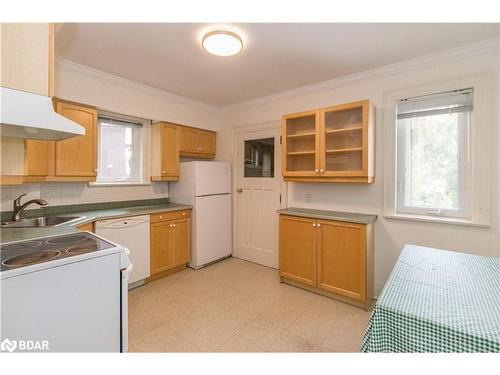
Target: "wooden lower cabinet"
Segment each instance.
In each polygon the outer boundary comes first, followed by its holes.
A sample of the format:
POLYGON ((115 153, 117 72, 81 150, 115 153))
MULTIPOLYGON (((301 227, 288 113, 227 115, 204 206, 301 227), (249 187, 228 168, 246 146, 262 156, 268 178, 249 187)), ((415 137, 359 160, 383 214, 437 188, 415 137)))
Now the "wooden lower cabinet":
MULTIPOLYGON (((185 268, 186 264, 190 261, 190 217, 177 218, 179 219, 155 221, 154 219, 150 225, 150 231, 151 247, 150 258, 151 266, 150 271, 151 275, 150 279, 154 279, 165 276, 175 271, 185 268)), ((165 215, 167 219, 173 215, 165 215)), ((160 217, 156 213, 156 219, 160 217)))
POLYGON ((368 310, 372 302, 373 296, 373 283, 372 224, 361 224, 284 215, 280 215, 280 276, 282 281, 298 286, 303 286, 310 290, 354 304, 368 310))
POLYGON ((316 273, 317 261, 316 248, 317 238, 315 229, 312 225, 312 220, 303 218, 282 215, 280 218, 280 255, 279 259, 280 275, 289 279, 311 286, 316 286, 316 273))
POLYGON ((88 223, 82 224, 76 226, 79 230, 84 231, 94 232, 94 223, 92 222, 88 223))

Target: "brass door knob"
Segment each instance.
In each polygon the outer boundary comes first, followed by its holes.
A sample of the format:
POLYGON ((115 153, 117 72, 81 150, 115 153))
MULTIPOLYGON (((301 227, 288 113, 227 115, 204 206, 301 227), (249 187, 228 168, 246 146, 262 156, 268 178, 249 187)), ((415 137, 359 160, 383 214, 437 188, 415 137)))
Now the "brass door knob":
POLYGON ((243 189, 242 188, 238 188, 235 190, 239 193, 242 193, 243 191, 243 189))

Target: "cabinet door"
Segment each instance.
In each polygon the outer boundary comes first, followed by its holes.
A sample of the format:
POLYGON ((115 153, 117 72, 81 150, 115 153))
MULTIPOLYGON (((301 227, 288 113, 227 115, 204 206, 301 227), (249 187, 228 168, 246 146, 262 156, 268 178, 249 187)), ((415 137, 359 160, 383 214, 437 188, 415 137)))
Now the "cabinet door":
POLYGON ((53 24, 43 23, 3 23, 0 25, 1 31, 1 45, 0 86, 30 92, 41 95, 49 96, 53 95, 52 89, 53 79, 53 45, 54 43, 53 24))
POLYGON ((181 219, 170 222, 175 226, 172 229, 172 262, 171 267, 174 267, 188 263, 190 260, 190 219, 181 219))
POLYGON ((55 141, 30 140, 26 140, 26 152, 25 157, 26 169, 26 176, 47 176, 54 173, 55 163, 55 141))
POLYGON ((161 272, 171 268, 172 248, 172 243, 171 238, 173 229, 169 220, 165 222, 161 222, 155 223, 150 226, 151 231, 150 236, 151 243, 150 244, 150 249, 151 275, 161 272))
POLYGON ((215 154, 216 152, 216 137, 215 133, 201 130, 198 133, 198 152, 209 154, 215 154))
POLYGON ((369 100, 358 102, 345 104, 323 109, 320 116, 321 120, 321 146, 321 156, 320 175, 326 177, 343 176, 347 177, 352 176, 368 176, 368 132, 369 100))
POLYGON ((309 111, 302 113, 284 116, 282 119, 282 139, 283 149, 282 153, 283 175, 286 177, 309 177, 319 175, 319 158, 320 154, 319 149, 319 111, 309 111))
POLYGON ((56 176, 96 176, 97 168, 96 146, 97 120, 97 111, 93 108, 58 101, 56 105, 56 109, 58 113, 74 121, 85 128, 85 135, 77 136, 61 141, 56 141, 56 176))
POLYGON ((161 125, 161 175, 171 177, 179 177, 179 144, 178 129, 176 126, 168 125, 161 125))
POLYGON ((317 238, 317 228, 313 226, 313 220, 311 219, 280 215, 280 251, 279 255, 280 261, 280 276, 305 284, 312 286, 316 286, 317 250, 316 252, 317 238))
POLYGON ((198 130, 196 129, 185 127, 180 127, 180 136, 181 140, 180 145, 180 152, 196 153, 198 145, 198 130))
POLYGON ((364 301, 366 296, 366 225, 329 221, 320 221, 318 241, 318 275, 317 286, 327 291, 337 293, 357 300, 364 301))

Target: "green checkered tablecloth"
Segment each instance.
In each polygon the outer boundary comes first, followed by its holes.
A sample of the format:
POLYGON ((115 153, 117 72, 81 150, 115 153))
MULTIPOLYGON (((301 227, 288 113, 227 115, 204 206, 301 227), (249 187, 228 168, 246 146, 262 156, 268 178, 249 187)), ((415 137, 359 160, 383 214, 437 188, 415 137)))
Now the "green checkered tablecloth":
POLYGON ((500 352, 500 258, 487 257, 410 245, 406 244, 376 304, 362 343, 361 351, 366 352, 500 352))

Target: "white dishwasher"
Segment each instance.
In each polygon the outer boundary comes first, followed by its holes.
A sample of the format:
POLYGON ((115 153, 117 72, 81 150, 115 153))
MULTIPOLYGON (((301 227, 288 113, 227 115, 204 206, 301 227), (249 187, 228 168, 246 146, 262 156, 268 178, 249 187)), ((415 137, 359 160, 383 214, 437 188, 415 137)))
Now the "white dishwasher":
POLYGON ((95 230, 97 235, 130 249, 129 257, 130 261, 133 265, 133 269, 129 276, 129 286, 132 287, 150 276, 150 219, 149 215, 138 216, 115 219, 103 220, 96 221, 95 230))

